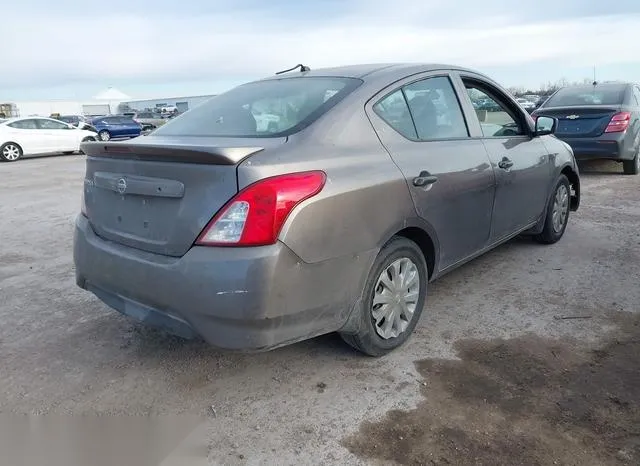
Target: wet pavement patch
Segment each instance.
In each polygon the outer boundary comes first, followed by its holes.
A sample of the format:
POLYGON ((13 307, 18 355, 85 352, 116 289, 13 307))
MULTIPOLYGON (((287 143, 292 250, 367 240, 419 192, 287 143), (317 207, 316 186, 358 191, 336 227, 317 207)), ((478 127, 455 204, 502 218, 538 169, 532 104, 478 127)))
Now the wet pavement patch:
POLYGON ((508 340, 477 341, 467 340, 456 343, 459 360, 424 360, 415 362, 424 379, 422 389, 425 399, 414 411, 390 411, 380 422, 364 422, 357 433, 342 442, 351 452, 364 459, 390 461, 410 465, 640 465, 640 315, 620 313, 614 317, 618 328, 597 348, 588 347, 584 342, 551 340, 530 335, 508 340))

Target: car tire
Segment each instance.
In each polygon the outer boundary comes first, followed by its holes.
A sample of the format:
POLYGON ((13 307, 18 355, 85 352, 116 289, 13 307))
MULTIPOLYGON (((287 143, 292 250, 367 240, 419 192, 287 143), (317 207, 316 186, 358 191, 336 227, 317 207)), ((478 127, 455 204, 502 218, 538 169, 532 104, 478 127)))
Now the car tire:
POLYGON ((425 257, 416 243, 404 237, 394 236, 380 251, 371 268, 364 288, 360 305, 354 312, 360 313, 356 316, 358 320, 355 333, 340 333, 343 340, 351 346, 369 356, 380 357, 401 346, 408 340, 419 320, 426 300, 428 277, 428 269, 425 257), (415 277, 408 285, 405 280, 415 277), (393 315, 394 319, 389 319, 385 316, 393 315))
POLYGON ((629 175, 638 175, 640 172, 640 148, 639 148, 635 156, 632 160, 623 160, 623 170, 624 174, 629 175))
POLYGON ((23 152, 22 148, 18 144, 11 142, 7 142, 0 147, 0 157, 1 161, 14 162, 23 157, 23 152))
POLYGON ((98 134, 100 140, 105 142, 110 140, 111 139, 111 135, 109 131, 105 130, 101 130, 98 134))
POLYGON ((552 194, 548 202, 544 225, 541 233, 535 236, 536 241, 545 244, 553 244, 560 240, 564 234, 568 223, 571 201, 571 188, 568 178, 562 173, 556 183, 552 194))

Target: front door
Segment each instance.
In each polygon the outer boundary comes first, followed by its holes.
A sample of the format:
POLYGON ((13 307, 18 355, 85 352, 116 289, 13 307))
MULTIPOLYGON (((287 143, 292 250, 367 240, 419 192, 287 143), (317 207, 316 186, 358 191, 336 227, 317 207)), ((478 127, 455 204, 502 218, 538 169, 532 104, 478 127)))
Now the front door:
POLYGON ((428 73, 421 76, 409 78, 384 91, 374 99, 367 109, 373 124, 382 142, 405 177, 417 212, 435 230, 440 249, 439 272, 486 247, 489 241, 495 184, 494 174, 485 146, 481 140, 471 138, 458 100, 448 73, 428 73))
POLYGON ((548 152, 541 138, 533 137, 525 112, 500 90, 483 79, 470 74, 461 73, 460 77, 470 104, 480 109, 478 102, 489 103, 483 107, 492 109, 475 111, 471 117, 475 117, 480 126, 483 140, 496 175, 496 189, 492 223, 491 242, 496 242, 519 231, 537 221, 545 211, 553 165, 548 152))

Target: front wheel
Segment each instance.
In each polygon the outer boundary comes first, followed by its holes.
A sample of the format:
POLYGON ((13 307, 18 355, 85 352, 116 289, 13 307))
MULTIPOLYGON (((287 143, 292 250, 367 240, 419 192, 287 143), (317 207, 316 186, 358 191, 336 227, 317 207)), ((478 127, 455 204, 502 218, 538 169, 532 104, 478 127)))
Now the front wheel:
POLYGON ((111 135, 108 130, 103 130, 99 132, 98 135, 101 141, 108 141, 111 139, 111 135))
POLYGON ((568 222, 571 198, 570 197, 570 184, 567 177, 562 173, 557 181, 552 195, 548 203, 544 226, 542 232, 534 238, 539 242, 545 244, 553 244, 560 240, 566 229, 568 222))
POLYGON ((3 144, 0 148, 0 157, 3 161, 12 162, 16 161, 22 157, 23 153, 22 148, 17 144, 10 142, 3 144))
POLYGON ((382 248, 371 269, 363 292, 361 308, 354 311, 360 313, 357 333, 340 335, 351 346, 368 355, 378 357, 386 354, 404 344, 409 338, 418 322, 423 309, 427 293, 428 270, 425 258, 419 247, 412 241, 403 237, 394 237, 382 248))

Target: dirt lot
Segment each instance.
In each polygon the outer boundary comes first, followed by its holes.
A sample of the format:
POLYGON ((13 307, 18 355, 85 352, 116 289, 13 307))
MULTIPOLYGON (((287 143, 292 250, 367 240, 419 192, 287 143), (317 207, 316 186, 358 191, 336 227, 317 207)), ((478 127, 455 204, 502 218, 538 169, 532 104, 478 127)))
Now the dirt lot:
POLYGON ((222 354, 199 342, 186 342, 139 325, 113 312, 74 285, 71 251, 73 220, 78 210, 83 167, 82 156, 30 159, 0 166, 0 394, 0 413, 169 415, 194 414, 203 417, 197 434, 198 454, 214 464, 545 464, 573 465, 640 464, 640 290, 637 285, 640 274, 640 177, 621 176, 617 164, 584 166, 583 206, 571 219, 564 240, 548 247, 517 239, 455 271, 431 286, 426 311, 415 335, 405 347, 383 359, 359 357, 332 335, 258 355, 222 354))

